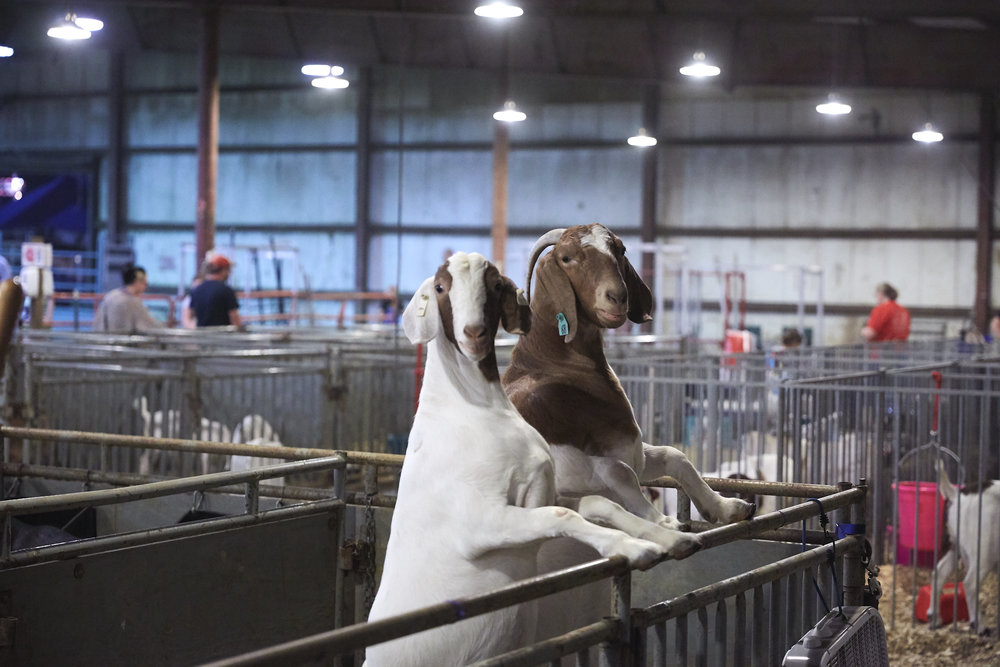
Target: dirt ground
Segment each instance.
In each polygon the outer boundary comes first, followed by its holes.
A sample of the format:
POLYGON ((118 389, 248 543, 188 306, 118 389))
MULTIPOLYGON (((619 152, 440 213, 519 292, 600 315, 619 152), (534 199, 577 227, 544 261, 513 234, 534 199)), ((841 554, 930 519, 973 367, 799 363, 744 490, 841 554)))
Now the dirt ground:
POLYGON ((896 667, 940 667, 993 666, 1000 665, 1000 639, 997 628, 997 614, 998 584, 995 572, 988 575, 980 595, 981 616, 991 631, 988 635, 979 635, 970 629, 969 623, 963 622, 933 631, 928 624, 914 620, 914 575, 918 586, 930 584, 931 570, 899 565, 896 569, 895 586, 893 587, 893 566, 882 566, 878 578, 884 588, 879 608, 886 626, 890 664, 896 667), (897 600, 893 614, 893 595, 897 600))

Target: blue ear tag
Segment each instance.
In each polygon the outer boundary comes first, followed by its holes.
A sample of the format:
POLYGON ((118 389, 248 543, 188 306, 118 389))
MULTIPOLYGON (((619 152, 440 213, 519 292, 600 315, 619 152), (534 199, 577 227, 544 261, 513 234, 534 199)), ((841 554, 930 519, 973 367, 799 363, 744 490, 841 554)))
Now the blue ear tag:
POLYGON ((557 313, 557 317, 558 331, 559 335, 565 336, 569 334, 569 327, 568 322, 564 314, 560 312, 561 313, 557 313))

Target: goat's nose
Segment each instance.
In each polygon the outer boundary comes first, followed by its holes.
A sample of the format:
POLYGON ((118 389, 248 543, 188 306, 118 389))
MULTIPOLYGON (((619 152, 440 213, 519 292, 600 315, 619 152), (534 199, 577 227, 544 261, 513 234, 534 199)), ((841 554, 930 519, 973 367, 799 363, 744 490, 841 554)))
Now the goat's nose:
POLYGON ((464 333, 470 340, 478 342, 485 340, 487 333, 486 325, 468 325, 464 327, 464 333))

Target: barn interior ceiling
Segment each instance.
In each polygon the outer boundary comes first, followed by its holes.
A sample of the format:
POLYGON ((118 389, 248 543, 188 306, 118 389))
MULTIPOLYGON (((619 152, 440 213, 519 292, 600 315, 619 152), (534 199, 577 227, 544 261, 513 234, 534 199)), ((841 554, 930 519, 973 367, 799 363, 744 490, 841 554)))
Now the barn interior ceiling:
POLYGON ((525 15, 503 22, 476 17, 472 12, 478 0, 251 0, 203 2, 184 0, 99 0, 91 1, 5 0, 1 3, 0 42, 26 55, 55 49, 45 30, 68 11, 99 16, 107 27, 92 38, 95 45, 128 53, 138 51, 197 52, 203 12, 210 7, 219 9, 221 54, 338 62, 355 66, 396 65, 590 77, 669 84, 682 78, 677 71, 697 50, 707 53, 723 69, 718 83, 729 89, 745 86, 789 86, 915 88, 950 90, 996 90, 1000 84, 1000 1, 979 0, 519 0, 525 15))

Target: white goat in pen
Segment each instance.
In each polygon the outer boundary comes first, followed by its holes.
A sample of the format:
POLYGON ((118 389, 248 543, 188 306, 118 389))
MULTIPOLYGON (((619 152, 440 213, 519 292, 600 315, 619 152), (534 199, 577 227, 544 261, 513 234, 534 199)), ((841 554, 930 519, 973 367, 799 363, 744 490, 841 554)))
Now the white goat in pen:
MULTIPOLYGON (((515 285, 479 254, 455 253, 421 286, 403 313, 403 328, 412 343, 429 343, 425 375, 403 465, 380 586, 368 620, 382 619, 435 603, 490 590, 537 574, 536 558, 541 544, 550 537, 564 536, 588 544, 603 555, 623 554, 634 566, 649 567, 665 553, 679 558, 701 547, 696 536, 665 529, 636 517, 603 497, 582 497, 557 506, 553 459, 544 438, 520 416, 501 388, 493 342, 500 322, 509 333, 521 333, 530 327, 530 311, 515 285)), ((502 653, 532 639, 535 628, 535 604, 527 603, 368 648, 368 666, 461 665, 502 653)))
MULTIPOLYGON (((841 414, 835 412, 812 422, 801 425, 797 434, 791 431, 786 433, 784 454, 793 460, 798 456, 800 467, 790 466, 781 481, 806 482, 825 484, 833 484, 844 481, 855 482, 862 477, 871 477, 878 468, 874 466, 891 464, 891 448, 877 441, 874 430, 852 431, 843 425, 841 414)), ((778 450, 777 436, 771 432, 749 431, 739 437, 739 447, 750 461, 761 455, 774 457, 778 450)))
MULTIPOLYGON (((133 401, 133 407, 138 410, 142 423, 142 435, 147 437, 168 438, 183 438, 181 431, 181 411, 173 409, 150 411, 147 397, 143 395, 133 401)), ((188 435, 193 439, 216 442, 231 442, 231 431, 225 424, 202 417, 201 428, 188 435)), ((140 456, 139 473, 145 475, 151 474, 154 467, 158 467, 164 456, 164 452, 156 449, 145 449, 140 456)), ((203 473, 217 471, 210 468, 210 454, 203 453, 199 457, 203 473)), ((221 464, 218 469, 222 469, 221 464)))
MULTIPOLYGON (((279 446, 283 444, 271 424, 262 416, 258 414, 250 414, 243 417, 233 430, 232 443, 238 443, 256 445, 279 446)), ((230 471, 244 471, 254 468, 285 463, 284 459, 265 457, 238 455, 231 456, 230 471)), ((264 483, 280 485, 285 483, 285 477, 267 479, 264 483)))
MULTIPOLYGON (((645 444, 629 400, 605 356, 603 331, 621 326, 629 319, 637 324, 651 320, 652 295, 625 256, 625 246, 619 238, 601 224, 552 230, 538 239, 530 254, 527 285, 529 293, 533 271, 537 276, 535 295, 531 302, 534 327, 517 342, 502 384, 516 407, 530 424, 539 430, 551 447, 556 466, 556 483, 560 496, 600 494, 620 503, 636 515, 665 527, 680 527, 679 522, 656 509, 642 491, 641 483, 666 475, 674 477, 704 517, 713 522, 727 523, 752 517, 756 506, 737 498, 725 498, 711 490, 684 454, 674 447, 645 444), (542 257, 543 251, 552 245, 552 252, 542 257)), ((594 557, 576 544, 546 545, 544 568, 568 566, 594 557)), ((562 599, 544 602, 581 612, 572 623, 593 621, 592 601, 598 594, 597 588, 574 595, 587 596, 587 604, 562 599)), ((542 613, 543 619, 562 623, 562 613, 542 613)), ((542 629, 547 635, 561 631, 560 627, 542 629)))
POLYGON ((987 480, 977 487, 966 485, 962 490, 951 482, 943 462, 939 462, 939 488, 947 503, 945 530, 951 542, 950 547, 941 556, 935 568, 934 585, 927 619, 936 625, 942 587, 947 579, 955 572, 960 559, 966 570, 963 582, 971 625, 984 634, 988 629, 979 625, 979 606, 977 602, 979 587, 987 575, 1000 567, 1000 480, 987 480))

